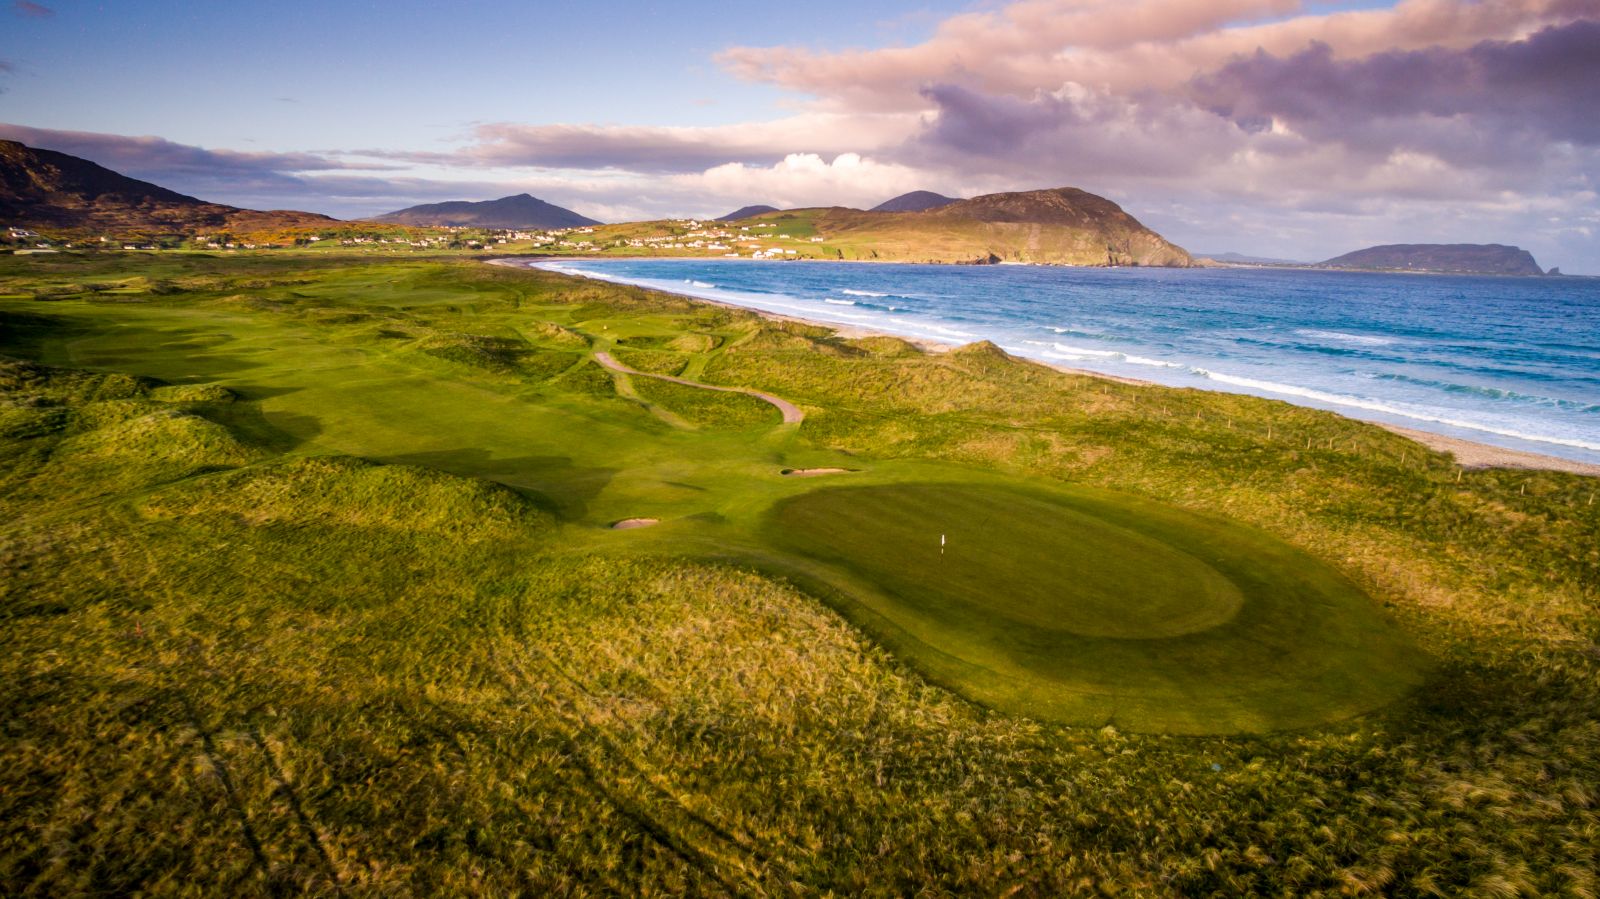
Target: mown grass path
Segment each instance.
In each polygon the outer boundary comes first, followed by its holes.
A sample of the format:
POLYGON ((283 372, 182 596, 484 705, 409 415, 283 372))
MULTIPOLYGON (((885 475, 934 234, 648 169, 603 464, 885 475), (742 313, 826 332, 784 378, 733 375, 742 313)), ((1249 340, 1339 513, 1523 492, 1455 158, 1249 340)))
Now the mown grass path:
POLYGON ((596 361, 608 369, 627 375, 650 378, 692 387, 719 392, 740 393, 760 399, 776 407, 782 415, 782 422, 786 424, 799 424, 804 420, 805 414, 801 409, 792 403, 774 395, 753 389, 710 385, 668 375, 646 373, 635 370, 619 362, 606 352, 600 350, 594 354, 596 361))

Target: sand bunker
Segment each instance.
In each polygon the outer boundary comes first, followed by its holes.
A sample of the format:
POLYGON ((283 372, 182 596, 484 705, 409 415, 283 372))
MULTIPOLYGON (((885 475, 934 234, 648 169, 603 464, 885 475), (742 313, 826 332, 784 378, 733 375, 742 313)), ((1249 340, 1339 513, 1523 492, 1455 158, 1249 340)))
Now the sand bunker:
POLYGON ((659 520, 654 518, 630 518, 615 522, 610 528, 619 530, 632 529, 654 526, 659 523, 659 520))
POLYGON ((843 473, 849 473, 857 470, 842 468, 807 468, 805 469, 783 469, 780 474, 786 477, 812 477, 843 473))

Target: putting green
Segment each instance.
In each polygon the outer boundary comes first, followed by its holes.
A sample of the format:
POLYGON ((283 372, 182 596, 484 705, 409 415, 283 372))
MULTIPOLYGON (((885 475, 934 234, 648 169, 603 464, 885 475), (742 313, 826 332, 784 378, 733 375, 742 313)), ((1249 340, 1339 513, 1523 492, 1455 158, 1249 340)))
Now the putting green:
POLYGON ((1138 730, 1179 733, 1237 733, 1309 726, 1377 708, 1421 682, 1421 655, 1383 618, 1371 600, 1330 568, 1265 534, 1125 496, 1093 491, 1043 492, 1022 487, 924 483, 822 489, 781 501, 769 512, 761 531, 769 543, 816 562, 795 573, 835 601, 840 610, 937 681, 999 710, 1080 725, 1112 723, 1138 730))

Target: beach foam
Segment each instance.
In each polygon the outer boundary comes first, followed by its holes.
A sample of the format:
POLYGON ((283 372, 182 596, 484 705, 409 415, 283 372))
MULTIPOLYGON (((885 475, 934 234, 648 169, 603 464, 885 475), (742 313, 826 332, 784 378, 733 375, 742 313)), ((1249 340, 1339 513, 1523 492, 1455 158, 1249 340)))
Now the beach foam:
POLYGON ((1575 438, 1535 433, 1428 412, 1405 408, 1391 403, 1359 397, 1341 395, 1315 389, 1225 374, 1201 368, 1191 368, 1194 374, 1218 382, 1265 392, 1305 398, 1328 404, 1360 409, 1414 420, 1481 432, 1528 441, 1554 444, 1600 452, 1600 443, 1575 438))
POLYGON ((1387 346, 1393 344, 1397 341, 1393 338, 1357 334, 1326 330, 1308 329, 1299 329, 1295 333, 1301 336, 1310 338, 1376 346, 1387 346))
POLYGON ((1588 398, 1600 396, 1600 287, 1577 280, 1436 278, 1406 275, 1349 278, 1310 272, 1121 270, 1016 268, 979 271, 905 264, 788 266, 757 261, 609 259, 570 265, 563 270, 804 318, 877 329, 900 336, 951 343, 987 339, 1020 355, 1111 375, 1274 397, 1449 435, 1482 434, 1485 442, 1600 463, 1600 402, 1588 398), (876 306, 866 297, 910 297, 906 305, 876 306))

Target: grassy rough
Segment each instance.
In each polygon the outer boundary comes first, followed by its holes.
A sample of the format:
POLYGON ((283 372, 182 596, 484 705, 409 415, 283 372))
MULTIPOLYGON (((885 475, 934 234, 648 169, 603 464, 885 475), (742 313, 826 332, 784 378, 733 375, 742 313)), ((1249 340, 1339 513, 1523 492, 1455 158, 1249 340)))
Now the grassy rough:
POLYGON ((1594 895, 1600 891, 1600 514, 1593 480, 1550 472, 1467 471, 1390 433, 1323 413, 1244 397, 1122 385, 1050 371, 991 352, 872 354, 826 334, 638 291, 446 262, 321 255, 75 257, 0 258, 0 352, 21 359, 0 371, 0 880, 15 894, 669 894, 1594 895), (1231 737, 1177 737, 1055 726, 994 713, 937 687, 805 592, 709 557, 720 551, 756 560, 761 547, 738 542, 772 504, 820 485, 777 477, 780 467, 858 467, 861 484, 961 476, 964 465, 1115 490, 1255 526, 1333 566, 1381 603, 1438 665, 1426 690, 1366 716, 1303 730, 1231 737), (550 380, 427 356, 414 342, 439 332, 548 344, 533 321, 587 335, 715 335, 697 378, 770 391, 807 406, 808 419, 792 442, 729 428, 676 431, 615 394, 613 379, 590 363, 550 380), (647 512, 665 519, 656 529, 610 533, 600 523, 647 512), (81 284, 183 284, 171 294, 94 292, 81 284))
POLYGON ((705 390, 652 378, 634 377, 632 381, 633 388, 646 400, 662 405, 696 426, 719 428, 746 428, 774 425, 780 421, 781 415, 773 406, 757 398, 737 393, 705 390))

